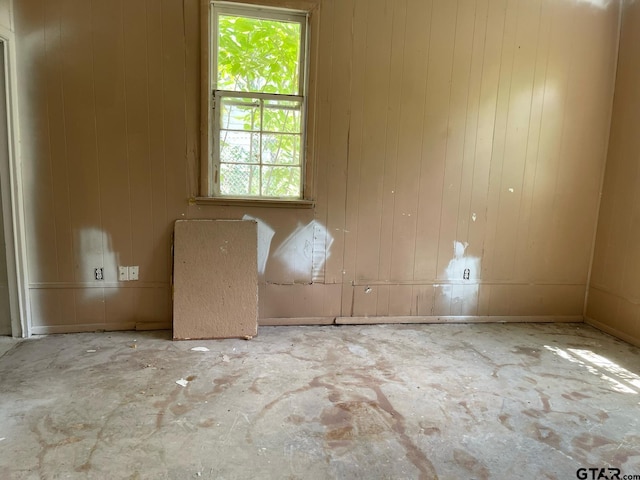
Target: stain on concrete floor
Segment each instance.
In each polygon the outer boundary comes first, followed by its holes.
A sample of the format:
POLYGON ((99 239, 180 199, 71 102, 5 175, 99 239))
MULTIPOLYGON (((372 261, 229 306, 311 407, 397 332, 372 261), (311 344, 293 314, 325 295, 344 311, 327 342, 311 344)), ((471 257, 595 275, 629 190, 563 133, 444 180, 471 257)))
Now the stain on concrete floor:
POLYGON ((254 340, 172 342, 169 332, 130 332, 59 335, 23 342, 0 358, 0 467, 3 479, 111 478, 136 479, 252 479, 436 479, 576 478, 576 469, 612 466, 627 474, 640 474, 640 350, 582 324, 567 325, 485 324, 481 325, 414 325, 302 327, 262 327, 254 340), (195 347, 207 347, 209 351, 191 351, 195 347))

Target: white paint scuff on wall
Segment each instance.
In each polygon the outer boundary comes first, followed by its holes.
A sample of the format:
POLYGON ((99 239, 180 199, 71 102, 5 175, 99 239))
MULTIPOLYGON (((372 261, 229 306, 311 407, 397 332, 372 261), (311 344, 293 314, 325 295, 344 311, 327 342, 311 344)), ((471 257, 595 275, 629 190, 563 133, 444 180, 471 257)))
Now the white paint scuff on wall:
POLYGON ((453 241, 453 245, 454 255, 445 270, 445 278, 452 283, 437 286, 440 290, 440 294, 449 300, 450 308, 449 314, 454 315, 474 315, 478 299, 479 285, 478 283, 480 274, 481 264, 480 258, 466 255, 466 251, 468 247, 468 242, 453 241))
POLYGON ((252 220, 257 222, 257 237, 258 235, 257 243, 258 271, 259 275, 264 275, 269 254, 271 242, 276 232, 266 223, 260 219, 245 214, 242 218, 244 220, 252 220))
POLYGON ((271 245, 276 232, 269 224, 259 218, 248 215, 243 215, 242 220, 252 220, 257 222, 258 250, 258 272, 260 276, 264 276, 269 259, 274 259, 284 264, 294 280, 303 281, 324 281, 323 267, 330 254, 330 249, 334 239, 323 224, 314 220, 305 225, 299 224, 293 232, 281 243, 272 255, 270 255, 271 245))
POLYGON ((470 257, 465 254, 469 243, 456 241, 453 242, 454 248, 454 256, 448 265, 445 271, 445 279, 452 281, 463 281, 464 273, 466 269, 470 269, 468 282, 472 283, 474 281, 478 279, 480 267, 480 259, 476 257, 470 257))
POLYGON ((612 0, 577 0, 579 4, 580 3, 585 3, 590 5, 604 10, 605 9, 611 4, 612 0))
POLYGON ((283 241, 273 255, 274 258, 284 263, 296 280, 312 280, 315 272, 322 268, 327 258, 329 258, 329 251, 334 239, 327 230, 325 226, 314 220, 305 225, 300 224, 292 234, 283 241), (322 238, 324 246, 323 250, 324 256, 314 258, 314 253, 315 239, 322 238))
MULTIPOLYGON (((91 227, 83 229, 78 232, 76 244, 79 250, 79 261, 77 265, 79 272, 76 272, 76 278, 81 281, 95 281, 95 268, 99 267, 103 267, 103 281, 108 282, 116 282, 118 279, 118 256, 112 249, 110 235, 100 229, 91 227)), ((104 292, 90 288, 85 290, 84 294, 87 298, 105 295, 109 292, 115 293, 115 289, 105 289, 104 292)))
MULTIPOLYGON (((327 228, 318 221, 313 221, 314 227, 313 247, 312 270, 312 282, 325 283, 325 273, 324 266, 327 260, 330 256, 330 250, 334 240, 332 235, 329 233, 327 228)), ((344 233, 349 233, 345 229, 344 233)))

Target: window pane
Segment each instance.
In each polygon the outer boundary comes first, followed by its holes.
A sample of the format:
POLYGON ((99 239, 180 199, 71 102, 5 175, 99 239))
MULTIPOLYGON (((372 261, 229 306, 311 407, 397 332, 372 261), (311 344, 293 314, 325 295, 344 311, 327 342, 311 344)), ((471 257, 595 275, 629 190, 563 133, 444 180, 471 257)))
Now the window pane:
POLYGON ((264 103, 263 120, 263 131, 297 133, 301 133, 301 122, 300 101, 295 101, 266 100, 264 103))
POLYGON ((236 164, 220 164, 220 184, 221 194, 226 195, 243 196, 256 195, 260 194, 260 166, 236 164))
POLYGON ((265 166, 263 169, 262 195, 266 197, 300 197, 300 168, 296 167, 271 167, 265 166))
POLYGON ((251 131, 260 131, 260 105, 259 101, 255 99, 235 98, 222 98, 221 103, 220 116, 220 124, 222 129, 244 130, 251 131))
POLYGON ((223 90, 289 94, 299 94, 301 24, 276 20, 252 18, 232 15, 220 15, 218 19, 217 88, 223 90))
POLYGON ((222 130, 220 133, 220 161, 226 163, 252 163, 256 164, 260 162, 259 158, 260 146, 260 138, 259 133, 228 131, 222 130))
POLYGON ((301 136, 289 134, 263 134, 262 139, 262 162, 266 164, 291 165, 300 165, 300 150, 301 136))

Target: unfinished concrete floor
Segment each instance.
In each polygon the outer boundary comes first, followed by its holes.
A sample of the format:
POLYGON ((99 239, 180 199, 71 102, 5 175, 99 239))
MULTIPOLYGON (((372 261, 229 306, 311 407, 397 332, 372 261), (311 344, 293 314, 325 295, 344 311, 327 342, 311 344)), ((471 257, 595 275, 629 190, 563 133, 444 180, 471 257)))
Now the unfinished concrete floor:
POLYGON ((576 478, 578 468, 613 466, 621 469, 623 474, 640 474, 640 350, 582 324, 562 325, 486 324, 464 325, 300 327, 262 327, 254 340, 172 342, 169 332, 137 332, 58 335, 23 342, 0 358, 0 478, 5 479, 41 478, 150 479, 171 478, 258 479, 403 479, 507 479, 576 478), (193 347, 206 347, 210 351, 193 351, 193 347))

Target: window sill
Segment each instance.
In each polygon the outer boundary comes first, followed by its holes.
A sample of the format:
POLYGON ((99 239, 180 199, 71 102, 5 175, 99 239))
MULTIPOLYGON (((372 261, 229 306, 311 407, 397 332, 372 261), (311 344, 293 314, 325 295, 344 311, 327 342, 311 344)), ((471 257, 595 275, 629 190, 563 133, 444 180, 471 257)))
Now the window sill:
POLYGON ((287 199, 259 199, 236 197, 197 197, 190 200, 190 203, 198 205, 227 206, 252 207, 279 208, 310 209, 314 207, 315 202, 311 200, 297 199, 285 200, 287 199))

